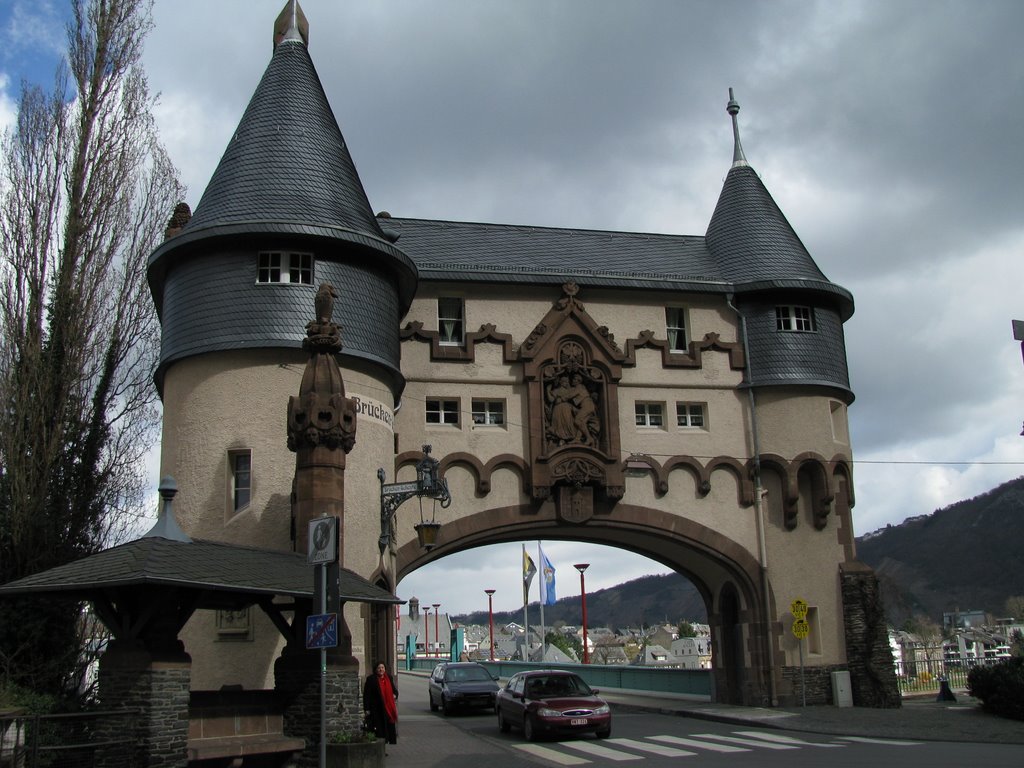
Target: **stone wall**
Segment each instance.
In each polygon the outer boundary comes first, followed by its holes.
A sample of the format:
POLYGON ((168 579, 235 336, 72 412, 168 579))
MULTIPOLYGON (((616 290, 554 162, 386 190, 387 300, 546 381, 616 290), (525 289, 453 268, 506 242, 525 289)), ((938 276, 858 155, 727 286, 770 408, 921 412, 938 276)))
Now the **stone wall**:
POLYGON ((801 668, 797 666, 786 666, 782 668, 783 687, 779 692, 778 698, 781 706, 801 706, 806 698, 806 705, 828 705, 833 704, 833 689, 831 676, 833 671, 842 671, 848 669, 843 665, 826 665, 824 666, 805 666, 803 672, 803 684, 801 680, 801 668), (802 686, 806 686, 805 694, 802 686))
POLYGON ((902 702, 895 673, 895 667, 889 641, 881 594, 877 578, 871 568, 859 563, 848 563, 841 566, 841 584, 848 665, 850 670, 853 701, 856 706, 883 708, 899 708, 902 702))
MULTIPOLYGON (((283 706, 283 730, 285 735, 306 739, 306 748, 294 764, 298 768, 317 768, 319 760, 321 697, 319 653, 307 651, 300 655, 286 654, 279 658, 275 666, 275 690, 283 706)), ((326 729, 328 734, 339 732, 353 734, 362 731, 363 715, 361 703, 361 680, 357 665, 328 665, 326 675, 326 729)))
MULTIPOLYGON (((100 700, 104 708, 136 710, 134 741, 136 745, 135 764, 156 768, 184 768, 187 764, 189 690, 191 675, 191 661, 185 653, 169 658, 155 658, 147 651, 136 649, 120 649, 115 642, 101 657, 98 687, 100 700)), ((95 765, 104 768, 124 765, 124 755, 97 755, 95 765)), ((123 732, 110 737, 124 737, 123 732)), ((120 722, 111 718, 110 723, 120 722)))

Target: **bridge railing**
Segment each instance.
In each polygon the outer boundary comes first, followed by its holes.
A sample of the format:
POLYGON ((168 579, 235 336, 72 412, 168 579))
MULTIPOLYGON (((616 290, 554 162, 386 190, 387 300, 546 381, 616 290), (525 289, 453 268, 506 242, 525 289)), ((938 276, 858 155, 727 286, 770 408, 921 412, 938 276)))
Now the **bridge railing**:
MULTIPOLYGON (((508 678, 520 671, 536 669, 552 669, 572 671, 578 674, 592 687, 600 689, 611 688, 666 693, 710 702, 712 693, 712 679, 710 670, 698 670, 628 665, 567 664, 508 661, 481 661, 482 665, 500 678, 508 678)), ((430 672, 443 658, 417 657, 408 661, 400 660, 408 671, 430 672)))

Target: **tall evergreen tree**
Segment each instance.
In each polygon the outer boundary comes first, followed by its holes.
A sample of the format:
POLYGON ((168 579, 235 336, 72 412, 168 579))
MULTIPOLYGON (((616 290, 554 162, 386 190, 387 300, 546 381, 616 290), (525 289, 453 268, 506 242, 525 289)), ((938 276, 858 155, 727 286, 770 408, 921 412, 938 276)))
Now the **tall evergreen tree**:
MULTIPOLYGON (((0 167, 0 437, 0 584, 85 556, 122 538, 142 511, 145 479, 143 457, 156 439, 159 418, 152 378, 158 354, 159 326, 144 277, 147 255, 160 240, 166 219, 183 193, 175 170, 160 143, 152 113, 154 104, 141 63, 142 46, 151 26, 151 0, 73 0, 66 60, 59 65, 51 92, 23 84, 16 125, 2 136, 0 167)), ((63 601, 0 601, 0 673, 7 681, 57 694, 73 691, 80 658, 79 606, 63 601)))

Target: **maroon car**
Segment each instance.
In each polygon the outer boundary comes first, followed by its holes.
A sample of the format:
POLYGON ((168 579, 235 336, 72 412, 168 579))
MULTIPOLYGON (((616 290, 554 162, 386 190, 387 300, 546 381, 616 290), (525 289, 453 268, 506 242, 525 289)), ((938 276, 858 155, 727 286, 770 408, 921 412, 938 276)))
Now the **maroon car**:
POLYGON ((611 715, 609 705, 575 673, 555 670, 533 670, 519 673, 510 678, 506 685, 498 692, 496 706, 500 732, 508 732, 512 726, 521 727, 527 740, 532 741, 544 735, 568 735, 594 732, 598 738, 607 738, 611 733, 611 715))

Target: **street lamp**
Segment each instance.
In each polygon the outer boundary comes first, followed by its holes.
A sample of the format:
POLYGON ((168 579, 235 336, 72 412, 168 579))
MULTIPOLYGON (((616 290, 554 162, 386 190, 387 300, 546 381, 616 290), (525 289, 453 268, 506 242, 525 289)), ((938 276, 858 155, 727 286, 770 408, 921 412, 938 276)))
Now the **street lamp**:
POLYGON ((488 597, 489 630, 490 644, 489 661, 494 662, 494 636, 493 613, 493 595, 496 590, 492 589, 486 589, 484 590, 488 597))
POLYGON ((430 657, 429 638, 429 617, 430 607, 424 607, 424 617, 425 639, 424 652, 425 650, 425 656, 430 657))
POLYGON ((399 506, 405 501, 414 497, 420 497, 420 523, 414 526, 420 546, 428 551, 435 547, 440 524, 433 518, 438 500, 442 509, 451 505, 451 499, 446 479, 438 477, 439 461, 430 456, 431 445, 423 445, 423 457, 416 465, 416 481, 385 484, 386 474, 384 468, 379 468, 377 474, 381 489, 381 529, 378 545, 382 555, 394 536, 394 520, 399 506), (424 520, 422 498, 431 498, 434 502, 430 521, 424 520))
POLYGON ((438 624, 439 610, 440 604, 436 603, 431 605, 434 609, 435 621, 435 645, 439 647, 437 649, 437 655, 441 654, 440 653, 440 637, 438 628, 438 624))
POLYGON ((589 563, 580 563, 573 566, 580 572, 581 588, 582 618, 583 634, 583 664, 589 664, 589 652, 587 632, 587 612, 586 603, 585 580, 584 573, 589 566, 589 563))

